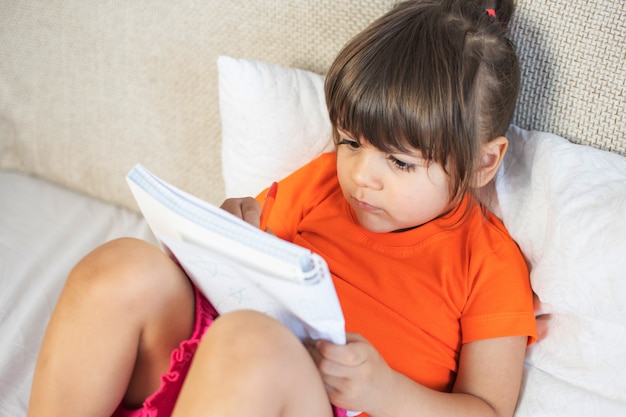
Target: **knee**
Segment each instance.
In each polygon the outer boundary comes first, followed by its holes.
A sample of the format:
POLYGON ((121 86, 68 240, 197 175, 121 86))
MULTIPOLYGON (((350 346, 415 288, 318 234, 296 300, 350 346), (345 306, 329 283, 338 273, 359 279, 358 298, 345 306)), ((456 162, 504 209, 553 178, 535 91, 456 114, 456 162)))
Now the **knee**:
POLYGON ((68 279, 68 285, 78 286, 82 291, 84 295, 94 294, 101 298, 107 295, 114 295, 113 300, 135 302, 139 300, 156 300, 176 293, 177 287, 188 286, 186 276, 174 262, 158 248, 151 244, 141 240, 129 238, 124 238, 111 241, 97 248, 87 255, 73 268, 68 279))
POLYGON ((131 238, 121 238, 106 243, 98 247, 81 259, 71 272, 70 277, 77 277, 89 283, 97 283, 102 280, 112 285, 123 284, 134 281, 133 277, 140 279, 156 267, 157 263, 162 263, 160 251, 155 247, 146 242, 131 238))
POLYGON ((312 358, 300 340, 286 327, 276 320, 261 313, 250 311, 238 311, 220 316, 209 328, 196 352, 192 368, 195 376, 206 383, 213 381, 236 390, 238 397, 245 398, 257 394, 270 386, 273 393, 277 393, 282 388, 289 391, 304 381, 308 381, 312 384, 316 381, 320 382, 319 375, 312 358))
POLYGON ((280 360, 281 362, 289 359, 290 353, 294 351, 298 355, 305 351, 301 342, 288 328, 278 321, 262 313, 248 310, 241 310, 222 315, 215 321, 209 330, 208 335, 215 347, 222 347, 224 352, 242 361, 251 360, 257 364, 262 363, 269 364, 273 361, 280 360))

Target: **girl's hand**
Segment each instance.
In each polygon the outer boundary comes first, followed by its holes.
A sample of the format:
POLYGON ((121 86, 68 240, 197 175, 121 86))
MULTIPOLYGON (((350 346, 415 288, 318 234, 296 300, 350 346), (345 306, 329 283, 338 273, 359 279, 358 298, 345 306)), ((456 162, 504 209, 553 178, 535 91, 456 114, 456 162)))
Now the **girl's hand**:
POLYGON ((382 402, 391 398, 389 392, 393 390, 393 381, 395 373, 386 363, 374 347, 363 336, 353 333, 347 333, 347 345, 338 345, 325 341, 317 341, 311 352, 326 386, 331 403, 344 409, 366 411, 371 414, 376 410, 384 408, 382 402))
POLYGON ((226 199, 221 206, 221 208, 240 218, 256 227, 260 226, 261 207, 257 200, 251 197, 245 197, 243 198, 234 198, 226 199))

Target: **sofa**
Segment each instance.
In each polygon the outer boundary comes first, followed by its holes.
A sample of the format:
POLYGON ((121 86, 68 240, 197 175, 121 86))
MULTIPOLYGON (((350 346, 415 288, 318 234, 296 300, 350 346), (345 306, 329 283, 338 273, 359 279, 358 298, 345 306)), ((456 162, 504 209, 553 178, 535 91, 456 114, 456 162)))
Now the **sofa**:
MULTIPOLYGON (((331 147, 321 88, 324 73, 344 42, 393 5, 394 0, 276 0, 242 1, 152 0, 120 1, 34 0, 3 3, 0 9, 0 416, 26 416, 34 365, 45 328, 64 281, 75 262, 97 246, 116 237, 131 236, 156 242, 134 201, 124 177, 138 162, 179 188, 217 205, 227 196, 252 194, 331 147)), ((509 133, 510 149, 496 180, 497 195, 489 207, 501 217, 527 259, 530 269, 540 338, 527 352, 522 392, 515 416, 626 416, 626 144, 626 1, 610 3, 593 0, 519 0, 510 28, 522 65, 522 89, 509 133)))

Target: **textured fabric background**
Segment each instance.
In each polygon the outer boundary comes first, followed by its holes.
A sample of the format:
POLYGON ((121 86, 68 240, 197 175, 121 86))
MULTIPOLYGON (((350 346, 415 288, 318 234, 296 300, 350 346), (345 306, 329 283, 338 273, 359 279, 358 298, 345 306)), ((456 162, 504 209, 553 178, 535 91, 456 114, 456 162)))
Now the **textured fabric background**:
MULTIPOLYGON (((25 172, 116 203, 135 208, 123 176, 138 161, 176 185, 218 204, 223 198, 220 158, 220 136, 216 59, 221 54, 293 66, 323 73, 345 41, 394 4, 394 0, 270 0, 264 1, 180 0, 174 3, 164 0, 106 1, 50 0, 0 1, 0 169, 25 172)), ((523 65, 523 90, 514 122, 524 128, 545 130, 575 141, 626 154, 625 68, 626 62, 626 1, 606 2, 582 0, 520 0, 512 28, 523 65)))
POLYGON ((511 24, 512 37, 517 47, 522 67, 522 86, 514 123, 523 128, 550 132, 564 137, 576 143, 587 144, 626 155, 626 0, 607 2, 596 0, 517 0, 517 12, 511 24))

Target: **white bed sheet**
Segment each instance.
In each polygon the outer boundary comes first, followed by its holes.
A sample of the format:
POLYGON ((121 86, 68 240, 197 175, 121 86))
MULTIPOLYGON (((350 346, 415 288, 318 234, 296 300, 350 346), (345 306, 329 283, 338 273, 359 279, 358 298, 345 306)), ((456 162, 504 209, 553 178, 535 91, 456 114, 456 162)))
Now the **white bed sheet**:
POLYGON ((0 172, 0 417, 18 417, 26 415, 33 370, 43 334, 49 318, 67 276, 73 265, 92 249, 105 242, 118 237, 131 236, 154 241, 145 221, 136 213, 75 193, 42 180, 14 173, 0 172))

